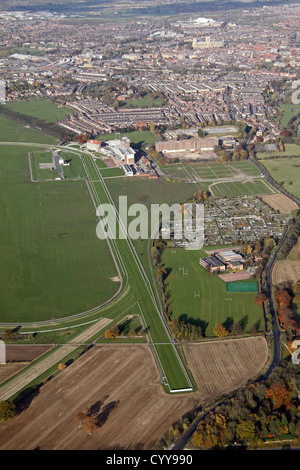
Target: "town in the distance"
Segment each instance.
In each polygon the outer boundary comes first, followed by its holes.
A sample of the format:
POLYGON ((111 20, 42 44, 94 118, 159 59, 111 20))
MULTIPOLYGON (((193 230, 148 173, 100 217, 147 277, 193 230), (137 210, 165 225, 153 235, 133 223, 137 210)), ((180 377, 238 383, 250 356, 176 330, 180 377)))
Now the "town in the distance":
MULTIPOLYGON (((4 0, 0 10, 0 362, 0 450, 111 450, 105 464, 138 465, 137 451, 169 451, 168 464, 189 466, 202 450, 257 450, 299 449, 300 441, 300 1, 196 1, 142 0, 137 2, 109 1, 86 1, 4 0), (156 231, 147 231, 155 217, 158 213, 156 231), (201 227, 195 210, 201 208, 201 227)), ((163 464, 164 453, 149 456, 149 464, 163 464)))

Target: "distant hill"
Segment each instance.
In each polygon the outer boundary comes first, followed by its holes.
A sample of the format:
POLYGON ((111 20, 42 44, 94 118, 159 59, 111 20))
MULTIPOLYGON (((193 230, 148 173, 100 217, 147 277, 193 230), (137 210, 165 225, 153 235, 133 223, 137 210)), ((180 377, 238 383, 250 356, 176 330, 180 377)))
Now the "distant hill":
POLYGON ((46 11, 62 13, 64 12, 77 13, 86 13, 92 10, 94 12, 101 9, 113 9, 125 11, 130 14, 131 10, 134 15, 148 15, 163 16, 180 14, 184 13, 188 14, 201 12, 216 11, 223 11, 231 9, 257 7, 263 5, 277 5, 291 3, 299 3, 300 0, 215 0, 189 1, 175 2, 171 0, 150 0, 146 5, 144 0, 141 8, 137 8, 137 3, 143 0, 135 0, 132 4, 132 9, 129 2, 125 2, 121 0, 24 0, 0 0, 0 10, 14 11, 18 10, 37 11, 46 11))

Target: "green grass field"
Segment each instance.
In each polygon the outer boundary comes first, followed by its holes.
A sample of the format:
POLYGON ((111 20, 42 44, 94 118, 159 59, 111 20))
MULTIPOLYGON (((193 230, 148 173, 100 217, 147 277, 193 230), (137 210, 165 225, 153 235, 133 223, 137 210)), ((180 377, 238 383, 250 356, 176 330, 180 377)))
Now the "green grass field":
MULTIPOLYGON (((155 180, 147 180, 136 178, 118 178, 114 179, 106 179, 105 181, 117 207, 119 203, 119 195, 126 195, 128 199, 128 206, 135 203, 139 203, 144 204, 149 210, 152 204, 160 204, 164 203, 169 204, 186 202, 189 197, 198 189, 198 186, 194 184, 186 184, 170 182, 161 179, 155 180)), ((134 245, 147 272, 151 275, 147 254, 148 246, 148 240, 136 239, 138 240, 134 240, 134 245)), ((128 218, 128 222, 130 222, 131 218, 128 218)), ((149 228, 150 226, 150 217, 149 219, 149 228)), ((105 175, 109 172, 107 171, 105 175)))
POLYGON ((22 123, 12 120, 8 119, 4 116, 0 116, 0 142, 27 142, 49 144, 53 144, 57 142, 57 139, 51 136, 49 136, 43 132, 25 125, 22 123))
POLYGON ((242 182, 238 181, 232 182, 217 183, 210 188, 216 198, 231 197, 262 195, 271 194, 274 192, 269 185, 265 181, 260 179, 250 181, 242 182))
POLYGON ((115 134, 105 134, 99 135, 95 138, 100 141, 105 141, 112 140, 117 138, 121 139, 123 136, 127 136, 130 140, 133 148, 139 148, 143 145, 148 144, 154 144, 158 139, 156 136, 149 131, 134 131, 130 132, 115 134))
POLYGON ((296 144, 285 144, 285 151, 271 152, 259 152, 257 153, 257 157, 259 160, 263 160, 268 158, 272 156, 277 157, 298 156, 300 156, 300 146, 296 144))
POLYGON ((158 96, 151 97, 146 95, 147 96, 137 99, 126 99, 125 101, 121 101, 120 106, 120 107, 125 108, 133 108, 137 107, 140 108, 159 107, 164 105, 164 103, 162 99, 158 96))
POLYGON ((283 183, 283 187, 290 193, 299 198, 300 198, 300 187, 299 183, 300 177, 300 159, 296 157, 297 158, 284 158, 265 160, 261 160, 260 163, 265 166, 268 171, 274 180, 279 183, 283 183))
POLYGON ((13 111, 40 119, 46 122, 58 122, 63 120, 74 111, 69 108, 65 107, 61 107, 49 100, 33 100, 31 101, 19 101, 9 102, 4 105, 13 111))
POLYGON ((51 163, 52 161, 52 153, 49 151, 32 151, 34 152, 30 152, 32 175, 34 180, 39 180, 54 179, 58 177, 58 174, 56 170, 46 169, 41 169, 39 165, 41 163, 51 163))
POLYGON ((0 291, 0 311, 1 321, 12 322, 27 322, 66 317, 95 307, 107 300, 117 291, 119 284, 110 280, 117 272, 106 242, 96 238, 96 215, 85 181, 56 181, 37 183, 30 183, 27 148, 17 147, 2 147, 0 159, 0 194, 1 202, 0 211, 1 223, 0 230, 1 252, 0 291))
POLYGON ((181 249, 166 249, 163 254, 163 259, 164 267, 172 270, 165 281, 166 289, 170 297, 169 302, 169 309, 172 314, 172 318, 179 318, 183 316, 198 325, 202 327, 203 334, 207 337, 214 336, 213 330, 217 322, 221 323, 229 328, 235 321, 239 321, 246 333, 256 323, 261 326, 262 312, 260 307, 254 303, 254 297, 255 293, 232 293, 226 291, 226 283, 216 276, 206 272, 204 268, 198 264, 200 256, 207 256, 205 252, 201 250, 193 251, 181 249), (185 274, 179 269, 183 267, 185 274))
POLYGON ((184 163, 174 164, 164 166, 164 170, 168 176, 172 176, 176 178, 203 180, 214 181, 223 178, 229 178, 243 175, 252 177, 260 174, 258 168, 252 163, 248 161, 242 161, 238 162, 223 163, 221 162, 207 164, 203 163, 183 164, 184 163))
POLYGON ((283 112, 283 115, 280 121, 280 125, 281 129, 287 128, 286 127, 291 118, 295 116, 296 114, 300 112, 300 105, 292 104, 282 104, 281 103, 280 108, 283 112))

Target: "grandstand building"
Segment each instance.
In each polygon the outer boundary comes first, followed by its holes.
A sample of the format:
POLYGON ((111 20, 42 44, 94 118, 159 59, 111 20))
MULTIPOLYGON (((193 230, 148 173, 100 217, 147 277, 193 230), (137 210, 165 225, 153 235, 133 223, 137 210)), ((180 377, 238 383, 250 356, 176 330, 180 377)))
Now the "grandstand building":
POLYGON ((212 151, 217 144, 218 146, 219 140, 217 137, 207 137, 209 138, 199 139, 176 140, 168 141, 164 141, 156 142, 155 147, 156 151, 164 153, 178 152, 183 151, 181 152, 192 151, 190 152, 197 151, 212 151))
POLYGON ((126 137, 122 137, 122 140, 118 139, 112 140, 107 142, 109 149, 112 153, 116 164, 118 165, 122 164, 129 165, 133 165, 135 162, 135 151, 131 148, 130 143, 130 139, 126 137))
POLYGON ((6 85, 4 81, 0 80, 0 104, 5 104, 6 100, 6 85))

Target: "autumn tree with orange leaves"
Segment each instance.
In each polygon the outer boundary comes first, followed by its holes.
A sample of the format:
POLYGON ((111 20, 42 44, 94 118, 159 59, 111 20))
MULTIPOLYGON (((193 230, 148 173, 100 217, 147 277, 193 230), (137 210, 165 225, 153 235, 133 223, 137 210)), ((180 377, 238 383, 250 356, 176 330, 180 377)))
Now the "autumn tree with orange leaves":
POLYGON ((267 296, 262 292, 258 292, 256 295, 254 300, 256 304, 261 305, 267 300, 267 296))
POLYGON ((286 289, 281 288, 276 291, 276 298, 278 306, 278 318, 283 328, 287 331, 295 331, 299 330, 299 328, 293 311, 291 307, 292 303, 292 297, 286 289))
POLYGON ((224 337, 228 336, 229 332, 228 331, 222 324, 218 323, 217 323, 214 329, 214 334, 219 337, 224 337))
POLYGON ((266 393, 266 398, 270 400, 272 403, 274 409, 277 409, 282 407, 283 406, 288 407, 292 397, 291 392, 288 388, 283 385, 282 385, 280 381, 277 381, 270 386, 266 393))

